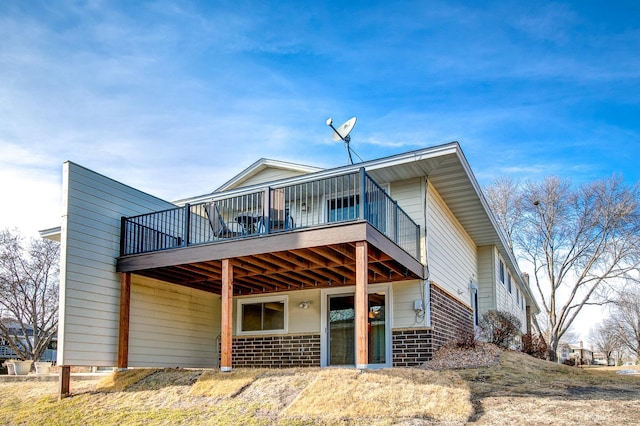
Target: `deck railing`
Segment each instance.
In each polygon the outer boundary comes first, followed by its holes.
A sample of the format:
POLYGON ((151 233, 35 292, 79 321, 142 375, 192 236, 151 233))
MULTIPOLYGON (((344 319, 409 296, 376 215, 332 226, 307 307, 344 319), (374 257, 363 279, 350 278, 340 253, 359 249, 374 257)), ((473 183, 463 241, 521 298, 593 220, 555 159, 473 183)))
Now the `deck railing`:
POLYGON ((283 232, 335 223, 359 220, 365 220, 418 260, 420 228, 376 182, 362 168, 361 171, 280 186, 270 186, 258 191, 227 197, 221 194, 208 201, 122 219, 121 255, 130 255, 208 243, 223 240, 283 232))

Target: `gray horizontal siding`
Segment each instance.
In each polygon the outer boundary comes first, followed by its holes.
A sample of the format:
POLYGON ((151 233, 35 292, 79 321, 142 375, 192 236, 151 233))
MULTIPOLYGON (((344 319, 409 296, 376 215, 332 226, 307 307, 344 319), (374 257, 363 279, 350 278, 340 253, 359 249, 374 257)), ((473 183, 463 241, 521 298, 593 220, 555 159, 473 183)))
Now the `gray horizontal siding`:
MULTIPOLYGON (((120 291, 120 276, 115 271, 115 260, 119 253, 121 216, 130 216, 174 207, 171 203, 166 202, 71 163, 66 163, 64 171, 65 190, 62 243, 63 253, 60 300, 59 363, 65 365, 94 365, 113 366, 117 363, 120 291)), ((132 281, 129 355, 129 366, 153 366, 212 367, 217 363, 217 336, 220 331, 219 298, 212 294, 133 276, 132 281)))

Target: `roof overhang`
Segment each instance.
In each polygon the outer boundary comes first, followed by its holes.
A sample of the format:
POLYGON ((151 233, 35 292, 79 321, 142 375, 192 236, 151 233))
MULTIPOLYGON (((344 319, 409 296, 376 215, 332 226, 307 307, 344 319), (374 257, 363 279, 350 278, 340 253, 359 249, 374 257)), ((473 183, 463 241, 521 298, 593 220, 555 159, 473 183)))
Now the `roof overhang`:
POLYGON ((59 242, 61 241, 61 227, 60 226, 56 227, 42 230, 38 231, 41 238, 47 239, 59 242))
POLYGON ((377 181, 381 183, 422 177, 427 179, 442 198, 450 210, 477 246, 495 246, 510 269, 515 272, 517 281, 534 313, 538 313, 540 309, 517 263, 515 256, 511 250, 487 202, 466 158, 458 142, 451 143, 410 152, 360 165, 365 166, 368 173, 377 181))

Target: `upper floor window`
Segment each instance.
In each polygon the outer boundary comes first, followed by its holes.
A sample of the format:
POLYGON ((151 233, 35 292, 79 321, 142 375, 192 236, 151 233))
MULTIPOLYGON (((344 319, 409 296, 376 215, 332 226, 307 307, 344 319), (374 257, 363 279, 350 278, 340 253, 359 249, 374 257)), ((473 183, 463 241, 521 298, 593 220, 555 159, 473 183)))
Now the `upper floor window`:
POLYGON ((504 284, 505 282, 505 267, 503 262, 500 258, 499 263, 499 270, 500 282, 504 284))
POLYGON ((355 195, 346 197, 328 200, 329 221, 332 222, 357 219, 359 212, 359 196, 355 195))
POLYGON ((288 302, 287 296, 278 296, 274 297, 238 299, 238 334, 253 334, 284 333, 287 331, 287 308, 288 302))
POLYGON ((509 274, 507 274, 507 284, 509 293, 512 293, 512 284, 511 275, 509 274))

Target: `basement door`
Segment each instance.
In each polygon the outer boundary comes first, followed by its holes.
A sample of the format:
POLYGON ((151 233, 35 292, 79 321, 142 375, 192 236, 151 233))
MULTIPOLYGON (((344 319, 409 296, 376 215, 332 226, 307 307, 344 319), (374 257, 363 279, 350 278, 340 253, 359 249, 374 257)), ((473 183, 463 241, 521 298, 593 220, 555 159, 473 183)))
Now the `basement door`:
MULTIPOLYGON (((356 351, 354 295, 353 288, 347 288, 324 290, 322 297, 324 303, 322 309, 323 320, 322 327, 323 331, 321 365, 326 366, 355 366, 355 355, 356 351)), ((391 357, 389 309, 389 286, 385 285, 381 288, 370 288, 368 296, 368 368, 374 368, 386 367, 391 365, 391 357)))

